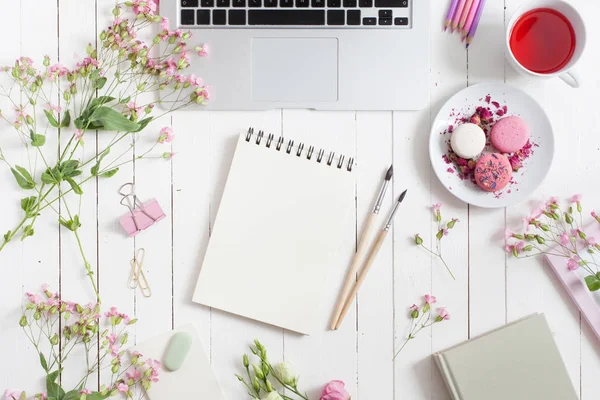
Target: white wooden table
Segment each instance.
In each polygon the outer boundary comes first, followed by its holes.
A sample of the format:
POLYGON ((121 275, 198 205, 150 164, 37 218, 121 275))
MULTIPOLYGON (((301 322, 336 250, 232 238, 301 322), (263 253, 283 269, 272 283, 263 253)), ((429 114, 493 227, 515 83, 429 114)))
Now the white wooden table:
MULTIPOLYGON (((316 399, 323 384, 335 378, 345 381, 355 400, 422 399, 449 398, 429 354, 536 311, 545 311, 573 383, 582 399, 596 399, 600 366, 600 347, 556 279, 544 269, 540 260, 513 260, 502 251, 504 226, 514 226, 529 209, 527 202, 507 209, 485 210, 471 207, 455 199, 440 185, 430 168, 427 145, 430 122, 443 102, 460 89, 479 82, 502 81, 517 85, 538 99, 549 114, 556 132, 557 150, 552 172, 530 201, 553 195, 565 197, 582 192, 587 209, 600 205, 600 188, 596 174, 600 166, 600 114, 598 106, 600 49, 599 1, 595 0, 572 0, 588 21, 588 46, 579 68, 585 82, 582 89, 573 90, 559 80, 535 81, 520 77, 504 63, 504 22, 524 0, 489 0, 477 38, 467 52, 458 38, 441 32, 447 1, 432 0, 430 106, 419 112, 315 112, 303 110, 277 110, 262 112, 178 112, 170 120, 177 136, 171 147, 178 153, 172 162, 150 161, 125 168, 114 178, 88 187, 82 211, 84 246, 98 268, 97 278, 105 306, 115 305, 139 319, 132 335, 137 342, 190 320, 200 324, 203 342, 229 400, 247 398, 233 374, 239 371, 241 356, 254 338, 260 338, 268 347, 272 360, 290 360, 301 375, 300 384, 316 399), (385 167, 394 162, 393 195, 409 189, 396 224, 341 331, 304 337, 190 303, 191 296, 218 206, 237 135, 250 125, 300 140, 315 141, 356 156, 360 166, 357 181, 357 220, 363 222, 385 167), (140 197, 157 197, 169 217, 133 240, 124 237, 115 221, 124 212, 116 192, 120 184, 135 179, 140 197), (426 293, 432 293, 452 312, 451 320, 423 333, 407 347, 394 364, 391 356, 407 333, 407 307, 426 293), (443 215, 461 219, 446 241, 446 256, 457 278, 454 282, 438 262, 413 245, 412 235, 418 232, 431 243, 433 228, 430 204, 444 202, 443 215), (154 293, 149 300, 126 288, 130 259, 138 247, 147 248, 146 268, 154 293)), ((63 298, 85 302, 93 299, 72 235, 58 229, 55 217, 48 213, 38 224, 35 236, 23 243, 12 243, 0 256, 0 388, 20 388, 32 393, 42 385, 37 357, 18 326, 24 291, 35 290, 44 282, 61 291, 63 298)), ((75 52, 83 56, 85 46, 109 17, 112 0, 1 0, 3 29, 1 62, 8 65, 20 54, 40 59, 46 54, 69 65, 75 52)), ((0 172, 0 228, 9 229, 18 218, 18 201, 22 196, 5 167, 0 172)), ((333 282, 327 296, 331 300, 335 297, 338 283, 333 282)), ((348 236, 348 249, 353 247, 355 233, 348 236)), ((88 151, 93 151, 94 141, 88 139, 88 151)), ((389 195, 384 206, 390 207, 393 201, 389 195)), ((255 291, 269 288, 248 288, 248 295, 255 291)), ((1 126, 0 137, 9 127, 1 126)))

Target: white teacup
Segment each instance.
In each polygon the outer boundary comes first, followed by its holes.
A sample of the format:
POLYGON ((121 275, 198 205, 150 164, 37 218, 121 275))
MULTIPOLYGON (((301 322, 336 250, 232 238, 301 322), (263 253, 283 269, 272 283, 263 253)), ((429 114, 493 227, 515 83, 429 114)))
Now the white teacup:
POLYGON ((567 2, 562 0, 531 0, 520 7, 512 16, 507 26, 506 39, 507 57, 514 69, 524 75, 544 78, 559 77, 566 83, 575 88, 580 87, 580 79, 574 68, 583 53, 586 43, 586 31, 583 19, 577 10, 567 2), (548 8, 556 10, 565 16, 570 22, 574 30, 576 39, 576 46, 573 54, 570 60, 561 70, 550 73, 540 73, 532 71, 523 66, 516 58, 511 50, 510 41, 514 26, 521 16, 530 11, 539 8, 548 8))

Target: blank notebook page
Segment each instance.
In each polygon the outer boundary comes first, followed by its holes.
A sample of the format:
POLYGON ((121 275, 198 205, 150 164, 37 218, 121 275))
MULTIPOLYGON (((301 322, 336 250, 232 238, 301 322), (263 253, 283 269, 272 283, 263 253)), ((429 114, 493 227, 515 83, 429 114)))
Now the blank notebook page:
POLYGON ((318 326, 324 320, 320 314, 330 312, 322 301, 322 293, 326 290, 337 290, 340 282, 326 282, 330 268, 344 270, 353 248, 340 249, 343 237, 354 231, 354 173, 347 169, 347 158, 339 169, 337 156, 332 165, 327 165, 328 151, 321 162, 316 162, 318 149, 307 160, 307 143, 300 157, 296 155, 298 148, 293 148, 290 154, 286 152, 288 140, 277 151, 275 139, 268 148, 266 137, 258 145, 254 136, 248 143, 245 135, 240 135, 208 247, 193 298, 195 302, 304 334, 310 334, 325 327, 318 326))

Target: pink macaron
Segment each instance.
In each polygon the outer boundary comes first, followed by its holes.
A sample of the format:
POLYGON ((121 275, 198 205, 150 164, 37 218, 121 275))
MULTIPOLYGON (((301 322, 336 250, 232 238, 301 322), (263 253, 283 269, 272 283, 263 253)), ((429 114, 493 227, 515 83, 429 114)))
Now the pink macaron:
POLYGON ((501 190, 507 186, 512 177, 512 167, 507 157, 499 153, 490 153, 482 156, 477 162, 474 175, 478 186, 485 191, 489 192, 493 192, 501 190))
POLYGON ((525 121, 521 118, 516 116, 511 116, 500 119, 496 122, 491 131, 490 137, 492 145, 501 152, 506 153, 513 153, 523 148, 527 143, 530 137, 530 133, 529 128, 525 121))

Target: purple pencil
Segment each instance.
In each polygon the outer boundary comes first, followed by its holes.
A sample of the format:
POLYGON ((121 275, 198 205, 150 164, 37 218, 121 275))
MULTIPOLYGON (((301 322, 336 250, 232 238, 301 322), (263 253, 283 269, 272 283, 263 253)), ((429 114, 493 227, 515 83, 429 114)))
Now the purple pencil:
POLYGON ((451 26, 453 17, 456 11, 456 10, 459 0, 452 0, 446 19, 444 30, 445 31, 451 26))
POLYGON ((466 21, 463 31, 464 33, 463 37, 467 36, 473 23, 475 16, 476 13, 479 8, 479 6, 480 0, 474 0, 473 2, 467 18, 466 21))
POLYGON ((477 31, 480 22, 484 7, 485 7, 486 0, 481 0, 476 14, 466 40, 466 47, 468 48, 472 41, 477 31))

